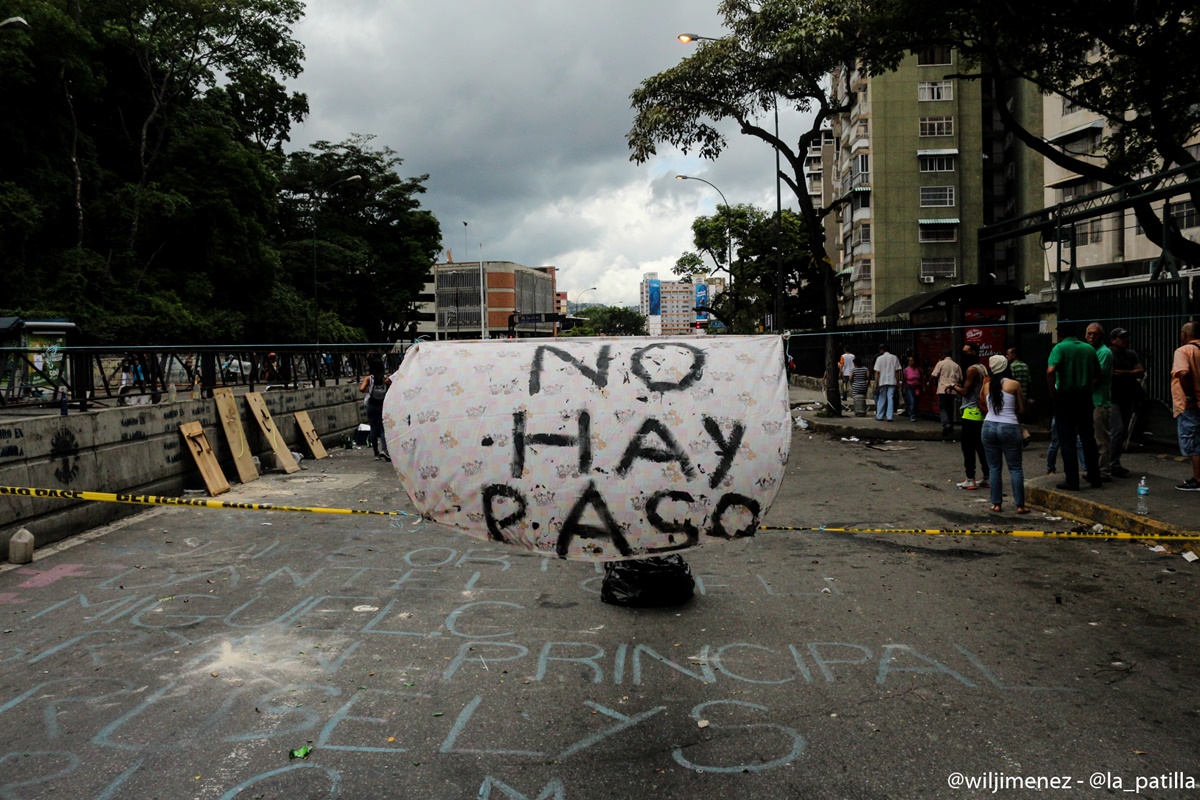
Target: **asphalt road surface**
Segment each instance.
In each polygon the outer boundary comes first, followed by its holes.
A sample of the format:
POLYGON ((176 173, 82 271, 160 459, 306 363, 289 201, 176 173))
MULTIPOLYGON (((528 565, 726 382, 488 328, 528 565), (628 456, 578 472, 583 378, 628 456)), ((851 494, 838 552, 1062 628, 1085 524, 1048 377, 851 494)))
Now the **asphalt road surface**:
MULTIPOLYGON (((1134 542, 780 531, 685 553, 697 580, 697 596, 682 607, 633 611, 600 603, 601 572, 594 565, 534 557, 410 519, 161 507, 38 556, 34 564, 0 573, 0 798, 590 798, 886 798, 1200 796, 1200 739, 1199 563, 1134 542)), ((797 432, 782 494, 765 521, 768 526, 1067 530, 1072 521, 988 513, 986 492, 962 492, 957 445, 914 441, 887 450, 797 432)), ((358 450, 342 451, 291 476, 269 474, 221 499, 376 509, 411 509, 389 466, 358 450)))

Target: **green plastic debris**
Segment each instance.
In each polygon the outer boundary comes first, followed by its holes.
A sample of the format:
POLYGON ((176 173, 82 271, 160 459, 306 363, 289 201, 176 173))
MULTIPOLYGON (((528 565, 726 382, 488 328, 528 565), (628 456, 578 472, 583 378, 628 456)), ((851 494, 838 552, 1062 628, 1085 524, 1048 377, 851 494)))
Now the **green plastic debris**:
POLYGON ((289 759, 307 759, 313 749, 311 745, 305 745, 299 748, 289 751, 289 759))

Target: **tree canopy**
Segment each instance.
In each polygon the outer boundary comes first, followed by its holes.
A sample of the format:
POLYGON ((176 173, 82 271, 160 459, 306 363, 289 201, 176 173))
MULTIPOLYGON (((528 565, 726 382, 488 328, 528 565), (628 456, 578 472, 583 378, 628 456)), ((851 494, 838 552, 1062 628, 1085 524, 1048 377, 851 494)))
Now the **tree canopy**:
POLYGON ((647 336, 646 319, 637 310, 613 306, 590 306, 576 313, 588 320, 585 324, 577 325, 563 335, 574 337, 595 336, 647 336))
POLYGON ((712 302, 712 310, 733 333, 756 333, 767 316, 774 313, 780 265, 783 269, 784 314, 789 326, 819 325, 824 311, 821 276, 811 257, 806 229, 799 215, 785 208, 781 215, 782 228, 778 230, 775 214, 749 205, 741 204, 733 207, 718 206, 716 215, 698 217, 692 225, 695 250, 682 254, 673 269, 674 274, 688 282, 723 270, 732 280, 712 302), (732 250, 733 264, 727 263, 732 250))
POLYGON ((0 143, 0 258, 7 284, 0 312, 25 316, 68 316, 79 324, 83 342, 126 344, 305 341, 311 339, 313 220, 318 224, 316 263, 329 272, 324 283, 330 302, 321 305, 325 342, 387 336, 400 325, 438 245, 438 224, 416 203, 424 178, 402 179, 393 172, 402 162, 388 149, 371 149, 365 136, 286 155, 290 127, 308 113, 308 100, 285 85, 302 70, 303 48, 291 33, 304 8, 299 0, 103 0, 85 5, 74 0, 44 0, 11 7, 30 24, 0 29, 0 143), (342 186, 313 203, 312 188, 326 189, 338 175, 362 174, 357 187, 342 186))

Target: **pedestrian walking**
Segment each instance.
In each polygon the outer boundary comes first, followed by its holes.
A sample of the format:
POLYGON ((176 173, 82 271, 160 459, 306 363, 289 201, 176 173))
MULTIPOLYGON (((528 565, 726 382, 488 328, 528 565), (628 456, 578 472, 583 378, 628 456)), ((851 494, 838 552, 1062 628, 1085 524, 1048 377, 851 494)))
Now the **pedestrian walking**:
POLYGON ((942 427, 942 437, 944 441, 952 441, 957 399, 954 387, 962 381, 962 372, 958 364, 954 361, 951 348, 945 348, 943 352, 943 358, 934 367, 931 373, 931 380, 936 382, 936 394, 938 399, 939 415, 942 427))
POLYGON ((917 418, 917 405, 924 379, 923 373, 917 365, 915 357, 909 356, 903 372, 903 383, 906 411, 911 422, 915 422, 917 418))
POLYGON ((1058 329, 1060 340, 1051 351, 1046 371, 1047 388, 1053 404, 1055 425, 1059 441, 1064 445, 1062 449, 1065 480, 1056 486, 1060 489, 1074 491, 1080 490, 1080 467, 1075 449, 1068 444, 1079 437, 1085 459, 1086 479, 1093 488, 1101 488, 1093 419, 1093 390, 1098 378, 1099 364, 1095 349, 1078 338, 1079 324, 1072 321, 1064 320, 1059 322, 1058 329))
POLYGON ((369 374, 364 377, 360 385, 360 391, 366 395, 364 402, 370 428, 369 439, 375 458, 382 458, 385 462, 390 460, 383 428, 383 405, 391 379, 385 376, 383 362, 379 357, 372 357, 368 363, 369 374))
POLYGON ((971 490, 990 487, 990 475, 982 440, 983 412, 978 402, 987 370, 979 361, 978 344, 968 343, 962 349, 964 376, 962 383, 952 387, 961 400, 960 414, 961 442, 966 479, 955 485, 962 489, 971 490), (982 473, 982 481, 976 482, 976 458, 982 473))
POLYGON ((1175 487, 1182 491, 1200 491, 1200 322, 1190 321, 1183 326, 1180 335, 1181 346, 1174 351, 1171 373, 1172 407, 1176 422, 1180 453, 1191 460, 1192 476, 1175 487))
POLYGON ((843 354, 839 360, 839 368, 841 379, 841 395, 843 401, 849 398, 851 394, 850 384, 851 382, 851 376, 855 368, 856 357, 847 344, 844 348, 843 354))

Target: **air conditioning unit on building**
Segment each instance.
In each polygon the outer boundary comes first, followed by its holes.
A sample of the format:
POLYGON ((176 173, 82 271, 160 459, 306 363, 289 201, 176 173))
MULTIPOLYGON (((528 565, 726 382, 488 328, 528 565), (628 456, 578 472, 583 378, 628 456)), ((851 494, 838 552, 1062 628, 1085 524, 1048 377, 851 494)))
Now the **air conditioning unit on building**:
POLYGON ((934 276, 930 275, 920 277, 921 282, 925 284, 934 284, 934 276))

